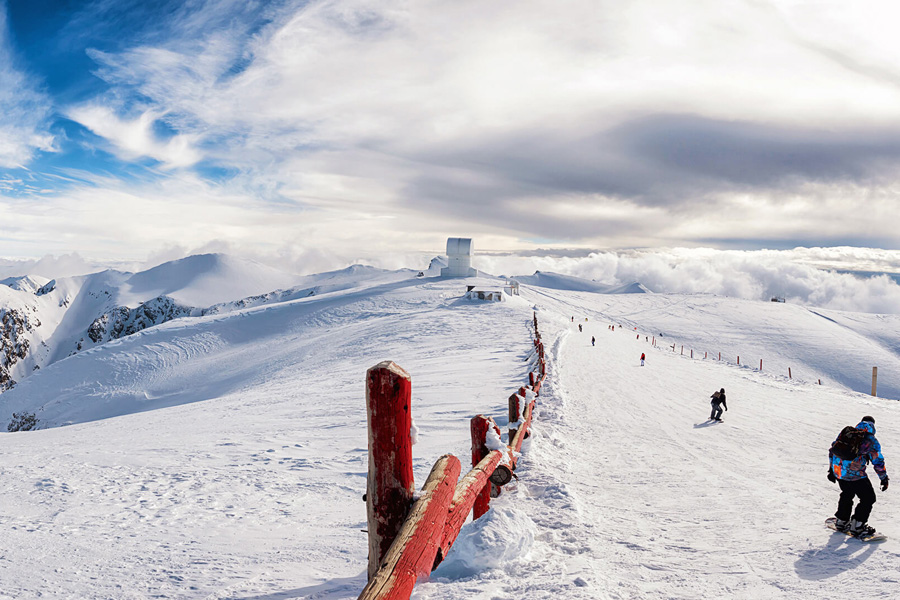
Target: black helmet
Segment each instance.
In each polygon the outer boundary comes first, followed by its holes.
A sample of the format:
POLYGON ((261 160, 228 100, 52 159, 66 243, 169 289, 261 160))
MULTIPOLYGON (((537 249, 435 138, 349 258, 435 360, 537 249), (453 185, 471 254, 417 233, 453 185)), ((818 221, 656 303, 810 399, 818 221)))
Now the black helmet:
POLYGON ((872 423, 874 426, 875 422, 875 421, 873 417, 871 416, 864 416, 861 420, 861 421, 868 422, 872 423))
POLYGON ((723 388, 721 388, 720 393, 725 393, 725 389, 723 388))

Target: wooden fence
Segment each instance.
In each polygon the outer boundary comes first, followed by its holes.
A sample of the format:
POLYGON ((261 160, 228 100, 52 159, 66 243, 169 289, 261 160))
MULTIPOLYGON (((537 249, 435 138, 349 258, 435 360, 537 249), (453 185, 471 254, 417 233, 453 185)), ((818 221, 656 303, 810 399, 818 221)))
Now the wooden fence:
POLYGON ((385 361, 367 371, 367 395, 369 468, 366 494, 369 550, 368 583, 359 596, 359 600, 390 599, 409 599, 417 579, 431 573, 449 552, 470 512, 476 520, 488 511, 491 498, 499 496, 504 485, 512 480, 523 441, 529 436, 535 402, 546 377, 546 359, 535 312, 533 319, 534 366, 529 374, 529 383, 508 398, 509 420, 508 444, 502 443, 500 430, 492 418, 478 415, 471 419, 472 469, 460 478, 461 466, 459 458, 448 454, 438 459, 419 494, 414 493, 411 445, 411 379, 409 374, 394 362, 385 361))

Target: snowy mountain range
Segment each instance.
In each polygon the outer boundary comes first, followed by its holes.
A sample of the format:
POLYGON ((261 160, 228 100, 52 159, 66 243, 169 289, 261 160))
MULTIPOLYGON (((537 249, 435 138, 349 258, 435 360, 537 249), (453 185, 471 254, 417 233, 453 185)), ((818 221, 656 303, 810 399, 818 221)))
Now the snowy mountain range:
POLYGON ((409 276, 409 272, 390 274, 375 268, 357 265, 338 271, 303 277, 282 272, 252 261, 219 254, 205 254, 174 261, 134 274, 109 270, 89 275, 51 280, 37 276, 6 278, 0 284, 0 392, 9 389, 36 371, 71 355, 181 317, 201 317, 265 304, 281 302, 361 285, 369 280, 409 276))
MULTIPOLYGON (((73 278, 16 277, 0 284, 3 366, 8 389, 0 394, 0 422, 22 412, 36 415, 39 430, 0 434, 4 482, 0 524, 6 533, 0 541, 0 598, 355 598, 365 583, 366 420, 363 383, 367 367, 392 359, 413 375, 412 409, 419 433, 414 452, 415 480, 421 485, 438 455, 450 452, 464 459, 470 451, 469 418, 478 413, 493 415, 502 430, 507 424, 506 398, 527 379, 531 316, 537 312, 550 361, 550 378, 540 397, 533 436, 526 443, 517 482, 510 484, 485 518, 464 527, 456 546, 430 580, 416 586, 416 600, 510 597, 623 598, 839 598, 850 588, 867 598, 893 598, 897 542, 866 550, 831 535, 820 523, 833 512, 838 493, 824 478, 828 444, 840 428, 866 414, 874 415, 890 469, 900 438, 900 317, 704 295, 646 293, 641 285, 611 286, 544 272, 518 278, 522 293, 497 303, 464 299, 467 284, 498 286, 506 278, 441 279, 439 257, 427 268, 390 271, 359 265, 302 278, 221 254, 190 257, 135 274, 109 271, 73 278), (729 409, 722 424, 706 425, 711 390, 727 387, 729 409), (878 398, 870 397, 872 366, 878 366, 878 398)), ((872 522, 892 539, 900 537, 888 517, 899 507, 891 491, 879 496, 872 522)))

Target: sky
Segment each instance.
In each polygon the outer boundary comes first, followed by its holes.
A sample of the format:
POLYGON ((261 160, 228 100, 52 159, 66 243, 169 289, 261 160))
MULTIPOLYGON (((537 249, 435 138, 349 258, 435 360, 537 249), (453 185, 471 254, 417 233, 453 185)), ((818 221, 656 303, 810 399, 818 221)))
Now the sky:
POLYGON ((225 251, 321 265, 443 249, 447 236, 474 237, 478 248, 500 251, 646 249, 713 249, 721 252, 840 247, 900 250, 896 215, 900 206, 900 42, 893 30, 900 6, 885 0, 863 2, 772 0, 554 0, 508 2, 224 0, 0 0, 0 255, 14 260, 78 256, 86 260, 158 262, 200 251, 225 251))

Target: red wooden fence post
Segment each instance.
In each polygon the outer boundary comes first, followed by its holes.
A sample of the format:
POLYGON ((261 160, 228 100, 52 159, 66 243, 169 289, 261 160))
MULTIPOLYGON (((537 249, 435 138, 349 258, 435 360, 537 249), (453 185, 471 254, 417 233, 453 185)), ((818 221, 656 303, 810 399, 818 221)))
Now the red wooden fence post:
POLYGON ((690 357, 693 358, 693 349, 691 349, 690 353, 690 357))
POLYGON ((367 370, 366 403, 367 407, 369 463, 366 495, 369 551, 368 576, 373 577, 400 529, 411 505, 414 491, 411 439, 411 377, 405 370, 391 361, 385 361, 367 370))
POLYGON ((684 348, 682 344, 681 349, 681 355, 683 355, 683 350, 684 348))
MULTIPOLYGON (((495 426, 493 420, 481 415, 477 415, 471 419, 470 427, 472 442, 472 463, 473 467, 479 464, 482 459, 486 457, 489 451, 486 445, 486 441, 488 429, 495 426)), ((473 519, 477 519, 488 511, 491 495, 491 484, 487 483, 478 495, 473 506, 473 519)), ((499 436, 499 430, 497 432, 499 436)))
MULTIPOLYGON (((521 414, 520 403, 519 404, 520 396, 515 393, 508 398, 508 420, 509 424, 508 435, 508 439, 512 440, 515 434, 516 429, 511 428, 514 424, 518 423, 521 414)), ((474 436, 473 439, 473 461, 475 460, 474 447, 474 436)))
POLYGON ((760 365, 759 370, 762 371, 763 369, 763 361, 764 360, 760 359, 760 365))
POLYGON ((740 358, 738 354, 737 359, 737 364, 740 365, 740 358))
POLYGON ((708 354, 709 353, 705 351, 704 355, 704 359, 706 359, 708 354))
POLYGON ((529 384, 533 389, 533 387, 535 383, 535 378, 534 371, 529 371, 529 384))
POLYGON ((372 576, 358 599, 363 600, 400 600, 409 598, 418 579, 429 575, 434 566, 443 540, 444 530, 460 472, 460 461, 452 455, 443 455, 435 464, 423 487, 419 498, 412 507, 397 536, 378 571, 372 576))
POLYGON ((719 352, 718 356, 718 360, 721 360, 721 352, 719 352))
POLYGON ((790 366, 788 370, 789 372, 789 379, 792 379, 791 369, 790 366))

